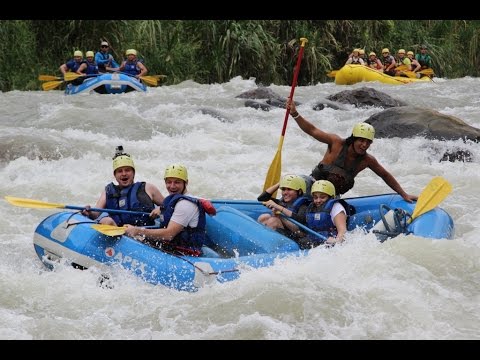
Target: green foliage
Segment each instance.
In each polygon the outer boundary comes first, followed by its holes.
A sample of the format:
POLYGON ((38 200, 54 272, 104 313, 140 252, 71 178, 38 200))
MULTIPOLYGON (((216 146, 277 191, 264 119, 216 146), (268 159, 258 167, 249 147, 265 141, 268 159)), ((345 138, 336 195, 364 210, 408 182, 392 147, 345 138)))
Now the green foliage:
POLYGON ((36 60, 35 51, 35 38, 29 28, 29 23, 22 21, 13 20, 11 21, 0 21, 0 37, 2 40, 0 43, 0 91, 9 91, 15 89, 34 89, 36 85, 34 68, 36 60))
POLYGON ((295 65, 300 45, 299 37, 308 38, 298 82, 302 85, 330 81, 326 73, 343 65, 353 48, 363 48, 367 52, 374 51, 378 53, 386 46, 394 53, 401 48, 418 52, 421 44, 427 44, 437 76, 450 78, 467 76, 478 76, 480 71, 480 21, 449 20, 205 20, 13 20, 0 22, 0 91, 41 89, 37 78, 39 74, 58 75, 60 65, 72 57, 74 50, 97 51, 102 40, 109 41, 113 55, 118 62, 123 61, 126 48, 135 48, 144 60, 150 74, 167 74, 164 84, 174 84, 190 79, 200 83, 223 83, 238 75, 244 78, 254 77, 258 83, 291 85, 295 65))

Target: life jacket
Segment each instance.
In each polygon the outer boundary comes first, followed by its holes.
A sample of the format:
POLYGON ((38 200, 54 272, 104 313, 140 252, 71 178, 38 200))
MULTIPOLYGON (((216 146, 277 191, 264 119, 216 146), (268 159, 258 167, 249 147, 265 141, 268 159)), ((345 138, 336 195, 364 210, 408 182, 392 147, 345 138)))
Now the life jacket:
POLYGON ((345 168, 345 164, 346 156, 349 145, 345 141, 341 152, 333 164, 325 164, 319 163, 312 171, 311 175, 317 180, 327 180, 333 183, 337 194, 344 194, 354 186, 354 177, 356 173, 356 169, 365 156, 363 155, 357 157, 349 168, 345 168))
MULTIPOLYGON (((344 200, 332 198, 326 202, 323 206, 319 207, 312 202, 307 209, 306 217, 307 227, 327 238, 331 236, 333 237, 337 235, 337 230, 331 218, 330 213, 335 203, 339 202, 344 207, 347 217, 347 224, 348 222, 348 218, 356 212, 355 208, 344 200)), ((315 243, 321 243, 325 241, 316 236, 308 233, 309 240, 315 243)))
POLYGON ((384 73, 385 73, 392 76, 395 74, 395 70, 393 68, 387 71, 387 68, 393 63, 394 59, 395 58, 391 55, 386 56, 388 57, 383 57, 382 55, 381 61, 384 66, 384 73))
POLYGON ((385 56, 387 57, 382 56, 381 61, 385 68, 386 68, 390 65, 391 65, 394 60, 394 57, 391 55, 385 56))
POLYGON ((196 228, 186 227, 170 241, 166 246, 173 246, 174 248, 187 249, 192 249, 200 252, 202 245, 204 245, 206 237, 206 219, 205 210, 201 203, 206 199, 201 199, 181 194, 173 194, 166 197, 163 203, 164 211, 162 211, 163 219, 161 219, 160 228, 166 228, 171 219, 176 205, 179 200, 187 200, 196 204, 199 210, 199 219, 196 228))
POLYGON ((66 63, 67 70, 68 69, 73 72, 75 72, 79 69, 80 65, 84 63, 86 61, 82 60, 81 62, 76 62, 73 58, 66 63))
POLYGON ((366 61, 368 67, 369 67, 373 69, 381 69, 380 63, 379 65, 378 63, 378 59, 376 58, 373 60, 372 61, 369 57, 366 61))
POLYGON ((86 70, 86 74, 88 75, 93 74, 97 74, 99 73, 99 69, 95 61, 92 62, 86 61, 87 66, 86 70))
POLYGON ((109 216, 116 222, 117 226, 122 226, 125 224, 131 224, 137 226, 141 226, 154 225, 154 220, 150 219, 148 214, 154 209, 154 203, 146 192, 145 189, 146 182, 137 182, 127 187, 120 189, 120 187, 111 183, 107 185, 105 189, 106 193, 106 208, 124 210, 135 211, 149 213, 144 215, 122 214, 110 214, 109 216))
POLYGON ((361 64, 360 59, 362 58, 358 57, 352 56, 351 60, 352 59, 351 65, 352 64, 361 64))
POLYGON ((416 54, 416 59, 420 64, 422 68, 427 68, 431 66, 431 59, 430 55, 426 54, 424 55, 420 54, 416 54))
POLYGON ((304 196, 300 196, 302 197, 297 198, 292 204, 288 205, 283 201, 283 197, 282 200, 281 200, 287 209, 291 210, 294 213, 298 213, 299 210, 301 206, 305 204, 308 205, 311 201, 308 197, 304 196))
POLYGON ((125 68, 124 66, 123 72, 129 75, 133 76, 137 75, 141 72, 139 68, 137 66, 138 60, 137 60, 130 62, 131 61, 126 61, 125 64, 125 68))

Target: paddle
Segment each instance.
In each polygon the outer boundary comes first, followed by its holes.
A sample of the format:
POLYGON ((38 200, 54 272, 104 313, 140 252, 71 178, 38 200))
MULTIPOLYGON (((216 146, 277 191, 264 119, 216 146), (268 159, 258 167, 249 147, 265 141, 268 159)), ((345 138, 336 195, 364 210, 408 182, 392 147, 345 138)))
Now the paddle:
POLYGON ((415 78, 417 77, 416 74, 421 74, 425 75, 430 76, 434 74, 433 69, 429 68, 419 71, 415 73, 414 71, 409 71, 406 65, 403 64, 394 69, 397 71, 401 71, 410 78, 415 78))
POLYGON ((49 75, 39 75, 38 80, 41 81, 49 81, 60 80, 63 78, 61 77, 49 75))
POLYGON ((420 195, 418 199, 411 218, 408 222, 409 223, 419 216, 431 210, 441 203, 452 190, 452 186, 448 181, 441 177, 435 177, 430 181, 420 195))
POLYGON ((417 78, 417 74, 415 72, 407 70, 404 70, 400 72, 410 78, 417 78))
POLYGON ((42 89, 45 91, 53 90, 54 89, 61 85, 64 81, 63 80, 59 80, 57 81, 52 81, 46 82, 42 84, 42 89))
MULTIPOLYGON (((280 181, 281 167, 281 152, 290 111, 291 110, 287 108, 286 110, 283 127, 277 151, 268 171, 264 185, 264 191, 268 188, 280 181)), ((301 44, 295 69, 289 98, 293 101, 293 97, 296 85, 303 55, 305 43, 309 41, 305 38, 300 38, 301 44)), ((272 197, 275 197, 276 191, 272 195, 272 197)))
POLYGON ((430 76, 434 75, 434 73, 433 69, 429 68, 427 68, 425 69, 417 72, 424 75, 430 76))
MULTIPOLYGON (((309 228, 305 225, 282 213, 282 212, 277 211, 274 213, 279 214, 287 220, 290 221, 306 232, 318 237, 321 239, 326 241, 327 239, 326 237, 316 232, 309 228)), ((265 203, 267 202, 262 202, 263 205, 267 204, 265 203)))
MULTIPOLYGON (((118 227, 118 226, 103 224, 93 224, 91 227, 97 231, 105 235, 110 236, 120 236, 125 234, 126 226, 118 227)), ((160 228, 156 225, 151 225, 153 226, 145 226, 141 228, 160 228)))
MULTIPOLYGON (((89 76, 89 77, 103 75, 101 74, 92 74, 88 75, 84 74, 80 74, 72 72, 66 72, 64 76, 64 80, 67 81, 71 81, 76 79, 80 77, 89 76)), ((152 76, 140 76, 139 78, 143 81, 148 85, 153 86, 158 86, 158 80, 156 77, 152 76)), ((132 76, 133 75, 129 74, 119 72, 126 75, 132 76)))
POLYGON ((120 227, 112 225, 100 224, 95 224, 91 226, 91 227, 97 231, 105 235, 110 236, 119 236, 124 235, 126 227, 120 227))
MULTIPOLYGON (((5 198, 10 204, 21 207, 43 209, 55 209, 53 208, 67 209, 84 210, 86 206, 81 206, 67 205, 55 203, 50 203, 37 200, 28 199, 9 196, 5 196, 5 198)), ((90 208, 91 211, 105 212, 115 214, 120 214, 143 215, 148 215, 150 213, 133 211, 113 209, 94 208, 90 208)))
POLYGON ((339 70, 333 70, 328 73, 326 75, 331 78, 335 78, 336 74, 339 70))
POLYGON ((280 215, 297 226, 298 227, 306 232, 315 236, 325 241, 327 240, 327 237, 323 236, 323 235, 318 233, 299 222, 288 216, 282 213, 280 213, 280 215))

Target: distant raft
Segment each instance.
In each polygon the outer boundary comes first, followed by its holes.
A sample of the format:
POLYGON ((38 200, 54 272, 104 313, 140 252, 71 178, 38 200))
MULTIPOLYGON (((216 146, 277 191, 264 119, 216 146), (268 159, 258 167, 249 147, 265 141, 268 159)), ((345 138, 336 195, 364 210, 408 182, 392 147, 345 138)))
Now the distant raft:
POLYGON ((102 94, 116 94, 134 91, 146 92, 148 87, 135 77, 120 73, 106 73, 96 76, 88 77, 80 85, 74 85, 70 83, 66 86, 65 93, 67 95, 74 95, 84 93, 89 93, 93 91, 102 94))
POLYGON ((350 65, 346 65, 336 72, 335 79, 335 84, 340 85, 352 85, 361 82, 368 82, 377 81, 388 84, 397 85, 401 85, 416 82, 428 82, 432 81, 427 75, 419 79, 399 76, 391 76, 377 71, 371 68, 361 65, 348 64, 350 65))

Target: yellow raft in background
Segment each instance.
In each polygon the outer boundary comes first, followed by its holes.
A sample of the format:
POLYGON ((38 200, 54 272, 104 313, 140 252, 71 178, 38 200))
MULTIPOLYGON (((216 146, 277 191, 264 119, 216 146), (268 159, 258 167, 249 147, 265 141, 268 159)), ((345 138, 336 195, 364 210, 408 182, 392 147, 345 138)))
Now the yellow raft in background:
POLYGON ((414 82, 428 82, 433 81, 427 76, 423 77, 419 79, 415 78, 401 77, 394 77, 377 71, 371 68, 362 65, 354 64, 349 64, 344 66, 336 72, 335 79, 335 83, 338 85, 352 85, 359 82, 365 82, 378 81, 384 83, 395 85, 401 85, 414 82))

